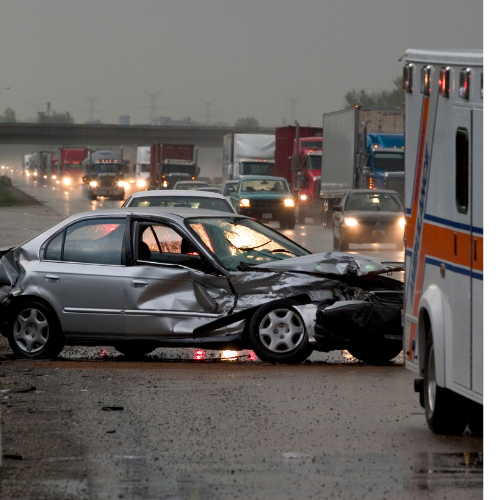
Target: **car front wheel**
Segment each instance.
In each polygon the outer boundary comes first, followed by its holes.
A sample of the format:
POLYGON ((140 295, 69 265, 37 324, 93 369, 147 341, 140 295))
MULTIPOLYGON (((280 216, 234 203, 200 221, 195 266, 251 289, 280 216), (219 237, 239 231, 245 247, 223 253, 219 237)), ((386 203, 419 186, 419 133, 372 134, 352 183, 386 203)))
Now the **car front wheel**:
POLYGON ((249 340, 256 355, 263 361, 274 364, 299 364, 308 358, 313 350, 309 342, 306 328, 301 315, 292 307, 298 303, 286 299, 261 306, 251 319, 249 327, 249 340))
POLYGON ((16 307, 9 323, 7 336, 11 347, 15 354, 22 357, 32 359, 37 359, 57 356, 61 352, 64 347, 64 336, 55 313, 42 303, 37 301, 30 301, 19 305, 16 307))

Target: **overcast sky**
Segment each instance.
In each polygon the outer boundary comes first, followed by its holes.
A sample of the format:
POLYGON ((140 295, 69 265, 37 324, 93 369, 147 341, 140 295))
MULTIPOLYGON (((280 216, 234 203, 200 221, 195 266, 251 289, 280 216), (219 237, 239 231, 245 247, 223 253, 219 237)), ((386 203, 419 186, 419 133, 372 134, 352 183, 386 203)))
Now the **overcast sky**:
POLYGON ((481 49, 483 45, 482 2, 477 0, 137 0, 0 0, 0 88, 11 87, 0 91, 0 112, 11 106, 22 121, 43 110, 48 100, 56 112, 69 111, 78 123, 90 119, 90 98, 94 103, 94 118, 107 123, 118 123, 119 115, 131 115, 131 123, 149 123, 151 100, 147 93, 158 93, 156 115, 179 119, 187 117, 204 123, 209 110, 211 122, 223 121, 232 124, 239 118, 253 116, 264 126, 275 126, 290 121, 293 107, 300 123, 322 126, 322 114, 343 107, 345 93, 353 89, 371 91, 393 88, 392 81, 402 73, 403 62, 398 61, 407 48, 481 49))

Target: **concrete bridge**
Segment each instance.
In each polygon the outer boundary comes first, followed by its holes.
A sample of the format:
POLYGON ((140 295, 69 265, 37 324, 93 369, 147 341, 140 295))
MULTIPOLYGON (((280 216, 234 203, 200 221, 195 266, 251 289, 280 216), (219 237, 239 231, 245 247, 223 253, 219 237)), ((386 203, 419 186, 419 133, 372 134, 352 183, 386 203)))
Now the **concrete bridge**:
POLYGON ((60 124, 0 123, 0 144, 56 144, 62 146, 106 146, 110 145, 123 146, 148 146, 155 143, 162 143, 194 144, 200 147, 217 147, 222 148, 223 136, 231 132, 250 133, 275 134, 275 128, 244 128, 209 126, 162 126, 140 125, 68 124, 60 124))

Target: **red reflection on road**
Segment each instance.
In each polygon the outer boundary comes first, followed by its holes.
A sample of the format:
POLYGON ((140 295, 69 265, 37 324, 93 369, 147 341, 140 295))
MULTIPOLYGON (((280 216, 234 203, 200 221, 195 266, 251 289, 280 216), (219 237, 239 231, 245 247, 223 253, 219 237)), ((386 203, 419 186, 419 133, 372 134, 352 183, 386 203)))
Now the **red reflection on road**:
POLYGON ((255 353, 253 352, 255 351, 250 350, 248 355, 250 360, 253 361, 257 360, 257 357, 255 353))
POLYGON ((205 351, 201 349, 199 349, 195 351, 193 357, 194 360, 201 360, 205 359, 206 355, 205 351))

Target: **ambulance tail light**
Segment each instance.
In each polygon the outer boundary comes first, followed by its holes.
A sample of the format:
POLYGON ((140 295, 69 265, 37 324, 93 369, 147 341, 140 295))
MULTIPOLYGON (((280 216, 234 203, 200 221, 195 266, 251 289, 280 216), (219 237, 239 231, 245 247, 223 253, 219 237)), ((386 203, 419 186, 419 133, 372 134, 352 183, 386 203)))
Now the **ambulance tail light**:
POLYGON ((439 83, 440 89, 440 95, 445 98, 449 98, 450 94, 451 68, 449 67, 445 67, 440 69, 440 79, 439 83))
POLYGON ((431 88, 431 71, 432 67, 429 65, 421 67, 421 93, 422 93, 426 96, 430 96, 431 88))
POLYGON ((460 77, 459 94, 460 98, 465 100, 469 100, 470 96, 471 73, 471 68, 463 68, 460 73, 460 77))
POLYGON ((413 91, 413 77, 414 65, 411 63, 409 63, 404 66, 403 71, 403 90, 407 93, 412 93, 413 91))

